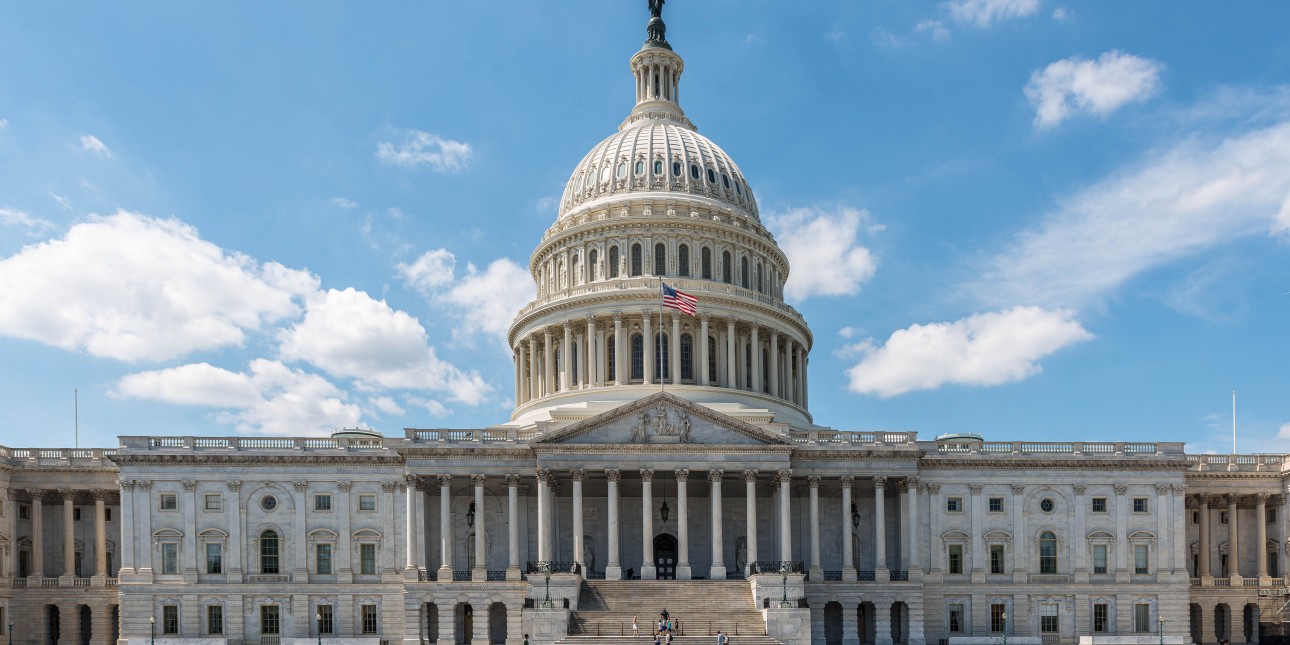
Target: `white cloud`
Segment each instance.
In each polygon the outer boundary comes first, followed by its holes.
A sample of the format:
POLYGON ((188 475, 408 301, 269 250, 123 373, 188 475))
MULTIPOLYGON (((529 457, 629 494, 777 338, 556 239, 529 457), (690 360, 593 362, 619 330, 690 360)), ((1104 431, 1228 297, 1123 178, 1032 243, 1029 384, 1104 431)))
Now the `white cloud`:
POLYGON ((464 169, 472 154, 472 147, 467 143, 442 138, 438 135, 414 129, 404 131, 403 141, 397 144, 390 142, 379 142, 375 156, 384 163, 412 168, 425 165, 437 172, 456 172, 464 169))
POLYGON ((852 392, 889 397, 917 390, 935 389, 947 384, 988 386, 1023 380, 1043 371, 1037 361, 1067 346, 1093 338, 1073 317, 1073 312, 1066 310, 1051 311, 1033 307, 1018 307, 1004 311, 978 314, 956 321, 911 326, 893 333, 881 347, 868 340, 851 346, 864 357, 848 371, 852 392))
POLYGON ((1104 52, 1096 61, 1074 57, 1053 62, 1042 70, 1035 70, 1025 88, 1024 93, 1036 110, 1035 128, 1053 128, 1076 113, 1084 112, 1099 116, 1105 116, 1130 102, 1143 102, 1158 92, 1161 86, 1159 77, 1164 65, 1158 62, 1117 51, 1104 52))
POLYGON ((369 399, 369 404, 374 410, 380 414, 389 415, 401 415, 405 414, 404 409, 392 398, 388 396, 377 396, 369 399))
POLYGON ((915 24, 915 31, 919 33, 924 33, 937 42, 945 42, 949 41, 951 37, 951 33, 941 21, 928 19, 915 24))
POLYGON ((413 395, 409 395, 404 397, 405 402, 412 406, 424 409, 431 417, 440 418, 447 416, 451 411, 438 401, 413 395))
POLYGON ((171 359, 191 352, 243 345, 247 332, 300 313, 297 298, 317 289, 317 279, 306 272, 292 270, 275 263, 259 264, 244 255, 227 252, 199 237, 196 229, 177 220, 163 220, 123 211, 108 217, 95 216, 71 228, 64 237, 30 246, 0 262, 0 334, 33 340, 70 350, 83 350, 95 356, 127 361, 171 359))
POLYGON ((87 151, 110 157, 112 156, 110 149, 100 140, 96 137, 92 135, 83 135, 80 139, 81 149, 87 151))
POLYGON ((1059 22, 1063 22, 1073 17, 1073 12, 1063 7, 1056 7, 1052 14, 1052 19, 1059 22))
MULTIPOLYGON (((21 227, 26 229, 29 236, 36 237, 56 227, 52 222, 35 217, 24 211, 11 208, 0 207, 0 225, 7 226, 21 227)), ((4 305, 0 305, 1 310, 4 305)))
POLYGON ((1038 11, 1040 4, 1039 0, 955 0, 948 4, 950 15, 957 22, 980 28, 987 28, 1005 20, 1024 17, 1031 15, 1038 11))
POLYGON ((980 278, 969 287, 984 301, 995 305, 1030 304, 1051 307, 1079 307, 1096 303, 1136 275, 1233 239, 1259 233, 1290 234, 1290 122, 1252 131, 1216 143, 1196 138, 1154 154, 1138 164, 1070 196, 1036 226, 1020 234, 1008 249, 988 260, 980 278))
POLYGON ((65 196, 50 190, 47 194, 62 207, 69 210, 72 208, 70 200, 65 196))
POLYGON ((535 203, 535 209, 540 213, 552 213, 557 210, 560 200, 559 196, 544 196, 537 199, 535 203))
POLYGON ((519 309, 533 299, 536 285, 528 271, 510 259, 502 258, 493 261, 482 272, 472 263, 468 263, 464 275, 458 278, 455 271, 455 255, 442 248, 426 252, 412 264, 400 264, 397 268, 405 283, 426 295, 431 302, 445 307, 465 323, 454 331, 455 335, 467 340, 472 334, 484 333, 504 338, 511 322, 519 309))
POLYGON ((357 203, 344 197, 336 197, 331 200, 331 204, 340 208, 350 209, 358 206, 357 203))
POLYGON ((786 297, 799 301, 814 296, 854 295, 859 292, 861 285, 873 276, 877 267, 876 259, 868 249, 858 243, 857 237, 862 225, 871 233, 881 230, 881 226, 872 224, 869 212, 846 207, 831 212, 813 208, 799 208, 767 218, 768 227, 774 230, 780 246, 790 260, 790 273, 785 289, 786 297))
POLYGON ((0 130, 2 130, 8 127, 9 122, 5 119, 4 118, 0 118, 0 130))
POLYGON ((277 361, 258 359, 251 361, 248 372, 234 372, 202 363, 127 375, 114 384, 112 394, 118 397, 159 401, 183 405, 195 405, 221 409, 215 416, 217 421, 234 426, 239 433, 287 436, 324 435, 338 428, 359 426, 361 412, 358 406, 347 401, 346 394, 322 377, 290 368, 277 361))
POLYGON ((278 332, 282 359, 306 361, 334 376, 355 379, 362 388, 425 389, 450 392, 454 399, 473 405, 482 402, 492 390, 477 374, 463 372, 449 363, 438 358, 434 349, 428 345, 426 331, 416 319, 404 312, 391 309, 384 301, 377 301, 366 293, 351 288, 343 291, 329 290, 310 299, 304 320, 278 332))

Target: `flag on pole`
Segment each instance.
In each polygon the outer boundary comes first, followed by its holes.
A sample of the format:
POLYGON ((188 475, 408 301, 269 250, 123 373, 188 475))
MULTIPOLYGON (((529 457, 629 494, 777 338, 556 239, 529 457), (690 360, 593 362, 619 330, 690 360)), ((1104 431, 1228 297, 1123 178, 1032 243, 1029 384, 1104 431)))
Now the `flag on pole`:
POLYGON ((688 294, 679 291, 661 282, 662 286, 662 305, 669 308, 675 309, 684 313, 692 316, 696 315, 697 298, 688 294))

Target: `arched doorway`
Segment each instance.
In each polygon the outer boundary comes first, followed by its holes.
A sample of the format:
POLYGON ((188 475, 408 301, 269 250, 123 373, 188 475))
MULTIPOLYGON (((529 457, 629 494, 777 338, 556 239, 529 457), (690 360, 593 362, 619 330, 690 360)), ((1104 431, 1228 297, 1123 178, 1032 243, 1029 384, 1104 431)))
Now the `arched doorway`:
POLYGON ((439 611, 436 603, 423 603, 424 622, 423 641, 433 644, 438 642, 439 638, 439 611))
POLYGON ((506 643, 507 631, 507 609, 504 603, 496 602, 489 606, 489 641, 490 645, 503 645, 506 643))
POLYGON ((456 608, 455 641, 458 645, 468 645, 472 642, 474 630, 474 624, 473 609, 471 605, 466 603, 459 603, 456 608))
POLYGON ((668 534, 659 534, 654 540, 654 550, 657 579, 664 580, 675 579, 678 544, 676 538, 668 534))
POLYGON ((57 645, 61 637, 61 620, 60 610, 57 605, 46 605, 46 626, 45 643, 48 645, 57 645))
POLYGON ((842 613, 842 607, 837 601, 829 601, 824 608, 824 629, 825 641, 827 645, 841 645, 843 636, 842 613))

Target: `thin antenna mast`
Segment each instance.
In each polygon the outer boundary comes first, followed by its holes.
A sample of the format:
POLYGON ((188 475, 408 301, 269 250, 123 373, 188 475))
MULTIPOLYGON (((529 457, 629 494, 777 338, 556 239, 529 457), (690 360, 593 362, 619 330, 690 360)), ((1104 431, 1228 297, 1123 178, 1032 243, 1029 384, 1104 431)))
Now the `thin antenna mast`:
POLYGON ((1233 454, 1237 454, 1237 429, 1236 406, 1236 391, 1232 390, 1232 433, 1233 449, 1232 447, 1233 454))
POLYGON ((78 388, 74 388, 74 448, 79 448, 79 415, 78 392, 78 388))

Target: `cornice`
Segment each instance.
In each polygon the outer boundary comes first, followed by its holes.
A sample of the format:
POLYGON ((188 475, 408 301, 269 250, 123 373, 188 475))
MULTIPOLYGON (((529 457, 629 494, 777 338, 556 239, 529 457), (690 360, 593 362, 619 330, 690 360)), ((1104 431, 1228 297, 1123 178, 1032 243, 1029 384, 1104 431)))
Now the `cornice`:
POLYGON ((1061 459, 1044 456, 1009 456, 995 459, 987 457, 960 458, 925 455, 918 463, 919 470, 1081 470, 1098 469, 1128 471, 1184 471, 1189 463, 1182 459, 1160 458, 1100 458, 1085 456, 1061 459))
POLYGON ((297 454, 258 454, 248 451, 240 451, 232 454, 201 453, 144 453, 138 454, 118 453, 114 461, 122 465, 163 464, 188 463, 197 464, 235 464, 242 465, 260 463, 285 464, 335 464, 339 463, 365 465, 402 466, 404 460, 397 452, 385 455, 365 454, 329 455, 297 454))
POLYGON ((585 454, 589 453, 659 455, 716 454, 781 454, 791 458, 794 446, 754 445, 688 444, 565 444, 537 444, 532 446, 534 453, 540 455, 562 454, 585 454))

